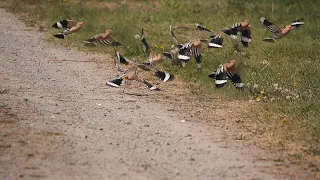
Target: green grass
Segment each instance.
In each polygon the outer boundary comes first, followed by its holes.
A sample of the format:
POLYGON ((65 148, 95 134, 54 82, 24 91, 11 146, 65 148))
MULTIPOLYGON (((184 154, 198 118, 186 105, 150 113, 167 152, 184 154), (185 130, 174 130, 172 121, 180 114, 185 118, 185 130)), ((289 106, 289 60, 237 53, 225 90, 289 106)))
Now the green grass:
MULTIPOLYGON (((139 41, 134 38, 135 34, 140 34, 141 28, 145 29, 149 44, 153 46, 154 52, 169 51, 172 44, 169 34, 169 25, 186 25, 192 27, 188 29, 178 29, 174 31, 181 42, 197 38, 203 38, 207 35, 198 31, 192 25, 197 22, 217 32, 235 23, 249 18, 252 24, 253 40, 248 49, 243 49, 251 58, 240 57, 234 52, 231 41, 225 36, 224 49, 203 50, 203 68, 202 72, 197 72, 195 64, 192 60, 184 69, 166 62, 163 66, 166 70, 183 77, 188 81, 198 83, 204 87, 216 92, 228 94, 233 98, 259 100, 265 102, 265 106, 274 107, 284 115, 293 117, 295 123, 305 127, 312 136, 314 142, 320 142, 320 80, 319 76, 320 68, 319 61, 320 35, 319 31, 320 27, 320 1, 316 0, 301 1, 297 0, 217 0, 213 1, 187 0, 182 1, 172 0, 145 1, 141 0, 130 1, 74 0, 9 0, 4 6, 9 7, 12 12, 17 13, 27 12, 26 16, 29 24, 42 24, 48 28, 59 19, 74 19, 78 21, 84 21, 85 25, 81 31, 68 37, 64 42, 50 36, 47 38, 55 43, 79 48, 85 50, 81 41, 101 32, 108 28, 113 30, 113 38, 125 44, 129 48, 120 51, 127 57, 137 57, 142 61, 146 59, 139 41), (231 59, 236 59, 241 62, 239 68, 243 81, 251 85, 248 90, 240 92, 230 85, 222 89, 213 89, 213 81, 206 76, 216 69, 219 64, 226 62, 231 59), (263 16, 281 27, 300 17, 305 18, 305 26, 291 32, 287 37, 280 39, 275 43, 266 43, 261 40, 271 35, 259 21, 259 16, 263 16)), ((89 48, 89 50, 113 54, 113 49, 100 46, 96 48, 89 48)), ((54 34, 57 30, 50 30, 49 35, 54 34)))

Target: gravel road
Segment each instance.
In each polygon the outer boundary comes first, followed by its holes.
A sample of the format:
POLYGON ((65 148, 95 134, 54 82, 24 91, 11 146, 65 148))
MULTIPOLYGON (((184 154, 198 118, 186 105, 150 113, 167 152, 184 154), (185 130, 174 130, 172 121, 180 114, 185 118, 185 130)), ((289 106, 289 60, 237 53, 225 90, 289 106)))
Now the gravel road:
MULTIPOLYGON (((134 83, 123 88, 113 88, 105 86, 106 80, 117 75, 112 65, 112 58, 108 55, 93 53, 80 52, 72 48, 58 47, 44 41, 44 34, 27 27, 14 16, 0 8, 0 83, 0 118, 0 180, 19 179, 153 179, 233 179, 292 179, 296 178, 289 172, 278 172, 274 162, 263 160, 264 152, 255 147, 247 147, 240 144, 224 141, 221 131, 214 131, 199 119, 192 119, 188 114, 191 108, 179 108, 183 101, 171 99, 170 88, 174 90, 175 82, 170 82, 166 85, 158 84, 164 90, 160 92, 153 92, 134 83)), ((181 99, 184 92, 174 94, 181 99)))

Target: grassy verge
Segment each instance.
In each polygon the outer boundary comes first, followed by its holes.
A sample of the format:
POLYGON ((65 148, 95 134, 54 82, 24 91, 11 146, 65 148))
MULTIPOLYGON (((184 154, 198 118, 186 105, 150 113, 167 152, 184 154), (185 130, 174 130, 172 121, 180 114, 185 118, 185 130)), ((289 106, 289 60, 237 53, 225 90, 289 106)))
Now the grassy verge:
MULTIPOLYGON (((167 70, 184 78, 188 81, 199 84, 207 91, 222 93, 235 98, 264 102, 265 112, 269 116, 263 116, 263 124, 273 123, 267 119, 275 114, 281 114, 276 119, 283 123, 291 123, 287 129, 297 136, 287 140, 299 140, 309 145, 305 152, 312 155, 320 155, 320 79, 318 74, 320 70, 319 59, 320 36, 318 31, 320 27, 320 1, 314 0, 303 1, 293 0, 263 0, 259 1, 251 0, 244 1, 236 0, 228 0, 206 1, 194 0, 190 1, 164 0, 151 1, 147 0, 123 1, 93 0, 89 1, 78 0, 9 0, 0 4, 15 13, 19 13, 30 26, 41 26, 50 29, 48 39, 55 43, 79 48, 83 50, 95 51, 113 54, 113 49, 100 46, 95 48, 85 48, 81 41, 110 28, 113 32, 113 38, 128 46, 127 50, 121 50, 127 57, 137 57, 142 61, 146 59, 139 41, 134 38, 144 27, 148 41, 155 52, 169 51, 173 44, 168 33, 170 23, 174 26, 184 25, 191 28, 179 28, 174 31, 181 42, 196 38, 205 38, 207 35, 195 30, 193 24, 197 22, 217 32, 247 18, 251 20, 253 35, 253 41, 245 51, 250 58, 239 57, 234 51, 231 42, 225 37, 224 49, 204 50, 203 57, 203 69, 200 73, 196 69, 195 63, 191 62, 183 69, 178 66, 172 66, 169 62, 163 65, 167 70), (214 89, 212 81, 207 76, 220 64, 234 58, 241 62, 240 70, 243 80, 247 83, 250 90, 240 92, 230 85, 222 89, 214 89), (271 35, 259 22, 259 16, 264 16, 281 27, 300 17, 304 17, 306 24, 302 27, 291 32, 288 36, 272 44, 263 42, 262 39, 271 35), (73 19, 86 22, 84 28, 79 32, 70 36, 64 41, 51 37, 57 31, 51 29, 51 25, 59 19, 73 19)), ((278 133, 275 131, 284 132, 278 129, 269 128, 267 131, 278 133)), ((193 89, 193 91, 201 93, 199 89, 193 89)))

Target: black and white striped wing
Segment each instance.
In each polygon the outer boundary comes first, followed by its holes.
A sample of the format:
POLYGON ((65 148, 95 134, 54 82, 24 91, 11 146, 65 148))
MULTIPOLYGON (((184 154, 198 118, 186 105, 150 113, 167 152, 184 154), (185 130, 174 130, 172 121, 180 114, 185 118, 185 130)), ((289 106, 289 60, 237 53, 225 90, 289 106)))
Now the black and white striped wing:
POLYGON ((156 70, 155 73, 155 74, 161 81, 166 82, 169 80, 171 80, 175 77, 173 75, 165 71, 156 70))
POLYGON ((248 47, 248 46, 252 39, 251 32, 249 29, 242 29, 244 30, 240 30, 241 34, 241 42, 244 47, 248 47))
POLYGON ((178 41, 174 33, 171 25, 170 26, 170 35, 175 44, 178 44, 178 41))
POLYGON ((303 18, 300 18, 296 20, 291 23, 291 26, 297 27, 297 28, 303 25, 304 25, 303 19, 304 20, 303 18))
POLYGON ((57 22, 52 25, 52 27, 59 29, 66 29, 68 26, 68 21, 66 20, 61 20, 57 22))
POLYGON ((191 49, 191 53, 192 53, 195 59, 197 66, 198 69, 201 69, 202 58, 200 48, 196 48, 192 47, 191 49))
POLYGON ((222 88, 227 82, 228 77, 226 71, 224 69, 223 65, 220 65, 218 69, 212 73, 208 75, 209 77, 214 79, 215 80, 215 84, 216 88, 222 88))
POLYGON ((118 78, 117 78, 110 80, 106 82, 106 85, 113 87, 119 88, 121 85, 123 81, 123 79, 124 78, 120 77, 118 78))
POLYGON ((178 55, 178 59, 182 61, 186 61, 190 60, 190 47, 188 46, 182 46, 184 47, 180 48, 178 55))
POLYGON ((106 40, 99 40, 100 43, 107 46, 111 46, 113 42, 113 41, 109 39, 104 39, 106 40))
POLYGON ((228 28, 222 30, 222 32, 223 32, 228 35, 233 39, 237 39, 237 33, 239 32, 239 28, 240 24, 239 23, 235 23, 235 24, 228 28))
POLYGON ((201 25, 197 23, 195 23, 196 28, 200 30, 201 31, 211 33, 211 30, 208 29, 201 25))
POLYGON ((238 89, 242 88, 243 86, 244 88, 244 83, 242 83, 240 76, 238 73, 233 74, 233 73, 226 71, 226 73, 228 77, 228 78, 234 86, 238 89))
POLYGON ((147 42, 146 38, 145 37, 144 30, 142 27, 141 40, 141 41, 144 52, 147 52, 148 51, 150 47, 148 43, 147 42))
POLYGON ((138 82, 140 82, 147 86, 150 90, 159 91, 160 91, 160 88, 157 87, 153 85, 145 80, 139 78, 138 80, 137 78, 138 82))
POLYGON ((91 38, 83 41, 84 44, 89 46, 90 45, 97 45, 98 40, 94 37, 91 38))
POLYGON ((223 38, 219 35, 214 35, 209 37, 211 37, 211 38, 208 44, 208 48, 222 48, 223 42, 223 38))
POLYGON ((277 26, 271 22, 266 19, 264 18, 266 17, 261 17, 260 20, 261 23, 271 32, 275 35, 278 36, 281 34, 281 29, 277 26))
POLYGON ((128 65, 128 64, 132 62, 132 61, 122 56, 119 52, 115 50, 115 54, 118 62, 120 62, 122 64, 128 65))

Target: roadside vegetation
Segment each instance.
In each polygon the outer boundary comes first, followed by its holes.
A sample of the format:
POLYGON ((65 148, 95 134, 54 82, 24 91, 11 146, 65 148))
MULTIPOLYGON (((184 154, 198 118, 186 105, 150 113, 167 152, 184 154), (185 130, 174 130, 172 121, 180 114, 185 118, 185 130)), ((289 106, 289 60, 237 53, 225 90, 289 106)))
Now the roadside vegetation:
MULTIPOLYGON (((174 29, 179 42, 183 43, 189 40, 208 37, 208 35, 195 29, 194 23, 198 23, 218 33, 219 31, 245 19, 249 19, 251 23, 253 40, 248 49, 240 47, 248 57, 239 56, 233 48, 233 44, 229 38, 224 35, 224 47, 220 49, 212 49, 203 48, 203 70, 199 73, 194 62, 190 61, 185 68, 167 62, 162 65, 166 70, 183 78, 187 81, 201 85, 201 89, 193 88, 194 93, 200 94, 211 92, 228 96, 228 98, 245 100, 264 107, 264 111, 252 111, 251 117, 258 116, 263 113, 263 121, 256 121, 252 118, 251 123, 260 124, 264 129, 266 135, 272 137, 276 135, 284 137, 284 144, 299 140, 304 146, 300 150, 309 155, 320 155, 320 57, 319 53, 320 43, 320 1, 316 0, 301 1, 297 0, 246 0, 217 0, 213 1, 189 0, 158 0, 154 1, 142 0, 129 1, 93 0, 89 1, 83 0, 8 0, 0 5, 19 15, 28 25, 49 29, 48 40, 58 44, 71 47, 77 47, 82 50, 106 53, 114 56, 114 49, 110 47, 100 46, 93 48, 84 47, 82 41, 102 32, 106 29, 113 29, 112 38, 126 45, 128 48, 116 48, 128 58, 136 57, 142 62, 148 58, 143 52, 139 39, 135 39, 135 35, 140 35, 142 27, 145 31, 147 40, 155 53, 169 51, 173 43, 169 34, 169 26, 178 27, 174 29), (215 89, 212 80, 207 76, 222 63, 229 61, 231 59, 236 59, 240 62, 239 69, 243 80, 247 86, 246 90, 238 91, 230 84, 221 89, 215 89), (278 40, 274 44, 261 41, 272 34, 259 22, 259 16, 263 16, 280 27, 289 24, 297 18, 303 17, 305 22, 304 26, 291 32, 288 36, 278 40), (72 19, 85 22, 85 26, 79 32, 69 36, 63 41, 52 36, 57 30, 52 29, 50 25, 61 19, 72 19)), ((301 154, 294 154, 296 158, 301 154)))

